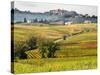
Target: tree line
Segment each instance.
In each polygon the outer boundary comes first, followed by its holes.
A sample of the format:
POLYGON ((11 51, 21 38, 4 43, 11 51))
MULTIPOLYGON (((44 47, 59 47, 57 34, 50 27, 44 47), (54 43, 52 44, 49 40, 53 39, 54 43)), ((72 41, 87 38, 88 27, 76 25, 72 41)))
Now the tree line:
MULTIPOLYGON (((54 43, 54 41, 49 39, 43 39, 45 38, 40 39, 42 38, 38 38, 31 36, 33 37, 29 37, 26 41, 22 42, 24 41, 18 41, 14 43, 14 59, 12 56, 12 61, 17 57, 21 59, 27 59, 27 54, 24 52, 31 50, 37 49, 38 47, 39 50, 40 55, 41 53, 41 58, 54 58, 55 57, 55 53, 58 49, 59 51, 59 44, 58 43, 54 43)), ((14 42, 13 40, 12 43, 14 42)))
MULTIPOLYGON (((32 19, 31 22, 34 23, 48 23, 49 21, 45 19, 40 19, 39 21, 36 17, 35 19, 32 19)), ((24 18, 24 22, 28 22, 27 18, 24 18)))

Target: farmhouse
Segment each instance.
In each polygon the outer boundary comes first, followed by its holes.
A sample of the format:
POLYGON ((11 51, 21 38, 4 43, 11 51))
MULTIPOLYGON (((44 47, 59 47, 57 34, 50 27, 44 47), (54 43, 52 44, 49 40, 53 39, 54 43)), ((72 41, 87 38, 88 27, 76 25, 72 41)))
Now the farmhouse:
POLYGON ((29 20, 27 20, 27 23, 31 23, 31 21, 29 20))
POLYGON ((91 23, 91 21, 89 20, 85 20, 84 23, 91 23))
POLYGON ((65 25, 69 25, 73 23, 74 22, 68 21, 70 22, 65 22, 65 25))

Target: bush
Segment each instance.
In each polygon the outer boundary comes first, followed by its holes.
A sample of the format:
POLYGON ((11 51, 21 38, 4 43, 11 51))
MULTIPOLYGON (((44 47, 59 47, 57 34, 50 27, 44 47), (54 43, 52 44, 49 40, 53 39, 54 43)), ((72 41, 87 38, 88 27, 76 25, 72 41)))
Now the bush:
POLYGON ((68 35, 63 35, 63 40, 66 40, 67 36, 68 35))
POLYGON ((15 42, 14 45, 14 58, 15 56, 14 60, 16 57, 22 58, 26 58, 27 57, 25 53, 25 52, 28 48, 25 44, 25 42, 19 41, 20 42, 15 42))
POLYGON ((27 58, 27 54, 24 52, 30 50, 37 48, 37 39, 36 38, 32 36, 33 37, 28 38, 25 42, 21 41, 16 41, 14 44, 14 57, 18 57, 22 59, 23 59, 27 58))
POLYGON ((29 50, 36 49, 37 47, 37 38, 32 36, 28 38, 29 39, 25 41, 27 42, 25 42, 28 47, 29 50))

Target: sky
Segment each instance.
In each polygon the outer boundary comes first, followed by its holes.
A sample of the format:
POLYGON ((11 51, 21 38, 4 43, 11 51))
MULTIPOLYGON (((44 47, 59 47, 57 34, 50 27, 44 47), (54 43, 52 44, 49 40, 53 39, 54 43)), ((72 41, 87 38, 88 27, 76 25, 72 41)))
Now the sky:
POLYGON ((81 5, 77 5, 63 4, 56 4, 50 3, 46 3, 40 2, 42 3, 35 2, 21 1, 15 1, 14 4, 14 8, 18 8, 20 10, 25 11, 38 12, 46 12, 50 10, 61 9, 71 11, 75 11, 80 14, 89 14, 90 16, 95 15, 97 16, 97 6, 93 6, 81 5))

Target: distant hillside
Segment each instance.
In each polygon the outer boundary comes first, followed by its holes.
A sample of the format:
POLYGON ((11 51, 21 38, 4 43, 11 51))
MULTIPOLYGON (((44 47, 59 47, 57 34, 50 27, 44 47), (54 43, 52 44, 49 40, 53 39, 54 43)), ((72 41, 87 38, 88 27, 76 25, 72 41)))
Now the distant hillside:
POLYGON ((70 11, 58 9, 54 10, 51 10, 47 12, 44 13, 48 13, 50 15, 57 15, 62 16, 66 16, 66 15, 71 17, 72 16, 78 16, 78 13, 74 11, 70 11))
POLYGON ((47 12, 41 13, 42 12, 37 12, 33 13, 35 12, 26 11, 22 11, 16 8, 14 9, 12 9, 11 12, 14 13, 12 12, 17 13, 30 14, 36 14, 34 13, 40 14, 44 14, 53 15, 57 15, 61 16, 68 15, 72 16, 73 15, 74 16, 79 15, 77 12, 73 11, 61 10, 62 9, 51 10, 47 12))
POLYGON ((11 14, 13 15, 11 15, 13 23, 14 22, 24 22, 24 18, 27 18, 25 19, 32 21, 30 22, 35 22, 33 21, 37 19, 37 23, 39 21, 43 22, 41 21, 55 22, 63 21, 68 22, 68 21, 76 23, 80 23, 86 21, 84 20, 88 20, 92 22, 97 22, 97 16, 93 15, 94 16, 89 16, 87 13, 86 15, 80 14, 75 11, 71 11, 59 9, 51 10, 48 11, 43 13, 39 12, 34 12, 26 11, 22 11, 16 8, 15 9, 11 9, 11 14))

